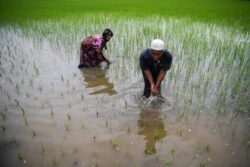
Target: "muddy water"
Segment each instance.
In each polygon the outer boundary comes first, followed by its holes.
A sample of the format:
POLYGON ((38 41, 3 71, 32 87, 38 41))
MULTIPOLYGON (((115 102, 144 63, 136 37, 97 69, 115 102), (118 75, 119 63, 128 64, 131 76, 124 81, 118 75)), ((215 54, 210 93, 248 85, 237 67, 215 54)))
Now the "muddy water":
MULTIPOLYGON (((113 62, 109 67, 105 64, 95 68, 79 70, 77 67, 78 63, 78 57, 75 53, 72 57, 55 52, 43 43, 40 54, 28 54, 35 50, 36 46, 31 45, 22 41, 20 48, 4 47, 1 51, 1 78, 0 83, 1 87, 0 96, 1 121, 0 144, 0 166, 32 166, 59 166, 63 167, 74 166, 100 166, 107 167, 120 166, 127 167, 131 166, 148 167, 174 166, 178 167, 187 166, 193 167, 198 166, 211 166, 215 167, 228 166, 249 166, 250 162, 249 137, 250 118, 245 115, 236 115, 229 113, 219 114, 215 111, 214 106, 208 105, 201 110, 198 106, 190 106, 179 97, 174 96, 175 91, 167 87, 163 87, 162 93, 165 99, 154 97, 147 99, 141 98, 143 83, 141 73, 136 67, 134 59, 113 57, 113 62), (30 46, 29 51, 22 50, 26 45, 30 46), (16 58, 12 53, 19 53, 16 58)), ((166 86, 168 82, 166 78, 165 82, 166 86)))

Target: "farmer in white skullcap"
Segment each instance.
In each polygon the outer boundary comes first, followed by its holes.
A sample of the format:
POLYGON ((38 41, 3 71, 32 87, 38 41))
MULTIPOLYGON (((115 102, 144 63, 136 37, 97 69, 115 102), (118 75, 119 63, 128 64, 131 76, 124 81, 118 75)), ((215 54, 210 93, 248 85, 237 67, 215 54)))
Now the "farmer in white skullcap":
POLYGON ((161 97, 161 83, 164 78, 166 74, 166 71, 170 69, 172 61, 172 56, 170 52, 166 49, 164 49, 164 42, 160 39, 156 39, 151 42, 151 47, 144 50, 140 55, 140 67, 142 71, 144 82, 145 83, 143 96, 147 97, 147 98, 151 95, 155 96, 156 95, 160 95, 161 97))

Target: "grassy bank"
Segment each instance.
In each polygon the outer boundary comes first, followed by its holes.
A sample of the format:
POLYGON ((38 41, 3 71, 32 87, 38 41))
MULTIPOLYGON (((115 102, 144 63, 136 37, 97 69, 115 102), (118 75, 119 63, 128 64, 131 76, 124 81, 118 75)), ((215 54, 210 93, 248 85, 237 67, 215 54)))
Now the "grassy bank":
POLYGON ((152 1, 148 0, 129 0, 125 1, 119 0, 107 0, 109 1, 97 0, 90 1, 84 0, 45 0, 41 1, 27 0, 1 0, 0 5, 0 22, 1 24, 17 22, 21 23, 28 20, 33 20, 56 19, 65 17, 78 18, 82 17, 86 13, 100 12, 105 13, 111 13, 116 16, 126 15, 131 16, 137 16, 141 17, 155 15, 160 15, 166 17, 175 17, 180 18, 185 17, 189 17, 199 21, 208 22, 225 23, 229 25, 239 25, 245 29, 250 29, 250 0, 209 0, 205 1, 201 0, 194 0, 190 1, 182 0, 156 0, 152 1))

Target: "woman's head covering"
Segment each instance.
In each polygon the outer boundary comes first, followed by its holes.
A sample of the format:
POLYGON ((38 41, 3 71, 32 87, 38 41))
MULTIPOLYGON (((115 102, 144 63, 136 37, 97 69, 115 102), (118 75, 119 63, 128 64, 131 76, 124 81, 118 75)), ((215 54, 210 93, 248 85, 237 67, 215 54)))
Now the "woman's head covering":
POLYGON ((113 32, 112 31, 110 28, 106 28, 103 33, 102 36, 104 37, 109 36, 107 35, 113 36, 113 32))

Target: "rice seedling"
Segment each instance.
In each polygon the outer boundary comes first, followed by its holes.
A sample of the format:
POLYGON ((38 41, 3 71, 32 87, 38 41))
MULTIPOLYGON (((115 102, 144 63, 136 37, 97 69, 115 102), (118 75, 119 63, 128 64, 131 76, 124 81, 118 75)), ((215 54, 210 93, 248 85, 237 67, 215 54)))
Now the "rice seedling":
POLYGON ((156 140, 160 140, 167 134, 164 132, 160 131, 156 131, 154 134, 155 141, 156 140))
POLYGON ((26 117, 23 117, 24 121, 26 126, 28 126, 28 121, 26 117))
POLYGON ((206 152, 209 153, 211 152, 211 145, 209 144, 208 143, 205 147, 206 152))
POLYGON ((64 125, 64 129, 68 132, 70 131, 70 125, 67 121, 64 125))
POLYGON ((178 127, 176 131, 178 136, 182 136, 182 134, 184 130, 180 127, 178 127))
POLYGON ((81 99, 84 100, 84 96, 85 95, 81 94, 81 99))
POLYGON ((109 123, 108 124, 108 120, 106 120, 106 127, 108 127, 109 123))
POLYGON ((19 161, 23 161, 23 155, 19 152, 18 151, 17 158, 19 161))
POLYGON ((96 116, 98 119, 99 115, 99 112, 97 110, 96 112, 96 116))
POLYGON ((53 108, 54 107, 50 106, 50 117, 53 121, 54 115, 53 108))
POLYGON ((98 167, 98 165, 97 161, 93 160, 92 163, 92 167, 98 167))
POLYGON ((32 138, 35 138, 37 136, 37 132, 34 130, 30 130, 32 138))
POLYGON ((4 121, 8 118, 7 117, 5 113, 1 111, 0 114, 3 121, 4 121))
POLYGON ((92 135, 92 138, 95 143, 96 140, 96 136, 94 135, 92 135))
POLYGON ((16 102, 16 106, 20 106, 20 104, 18 100, 17 99, 13 100, 16 102))
POLYGON ((26 113, 26 112, 22 106, 21 109, 23 117, 25 117, 26 113))
POLYGON ((86 127, 83 121, 81 119, 80 125, 81 129, 87 128, 86 127))
POLYGON ((200 146, 197 146, 195 149, 194 155, 195 153, 195 158, 199 158, 200 156, 200 152, 201 152, 200 150, 200 146))
POLYGON ((153 154, 152 150, 148 149, 150 148, 145 148, 144 151, 145 155, 152 155, 153 154))
POLYGON ((13 136, 12 136, 10 140, 11 143, 15 143, 16 145, 17 141, 16 138, 13 136))
POLYGON ((128 106, 128 104, 126 100, 125 103, 124 107, 127 108, 128 106))
POLYGON ((8 93, 6 94, 9 102, 11 101, 11 98, 9 94, 8 93))
POLYGON ((131 133, 131 129, 129 125, 127 128, 127 134, 130 134, 131 133))
POLYGON ((2 124, 0 124, 0 128, 4 133, 6 130, 6 126, 2 124))
POLYGON ((200 167, 204 167, 208 166, 208 162, 207 161, 203 161, 200 163, 200 167))
POLYGON ((71 118, 71 113, 68 112, 66 116, 67 116, 68 121, 71 121, 72 117, 71 118))
POLYGON ((64 82, 64 78, 62 74, 61 77, 61 81, 64 82))
POLYGON ((119 148, 120 140, 118 139, 113 139, 115 140, 111 140, 111 144, 113 149, 117 151, 119 150, 119 148))
POLYGON ((176 148, 172 148, 170 151, 172 158, 173 160, 176 153, 176 148))
POLYGON ((172 165, 173 161, 171 160, 164 160, 164 165, 167 167, 173 166, 172 165))
POLYGON ((57 165, 58 163, 56 158, 54 156, 51 160, 51 163, 52 167, 58 166, 57 165))
POLYGON ((33 85, 33 80, 31 79, 29 79, 29 85, 32 89, 33 85))
POLYGON ((41 143, 40 146, 40 150, 42 155, 45 155, 46 151, 45 153, 45 149, 43 143, 41 143))
POLYGON ((38 77, 39 75, 39 68, 35 65, 37 64, 33 63, 33 67, 35 72, 38 77))

